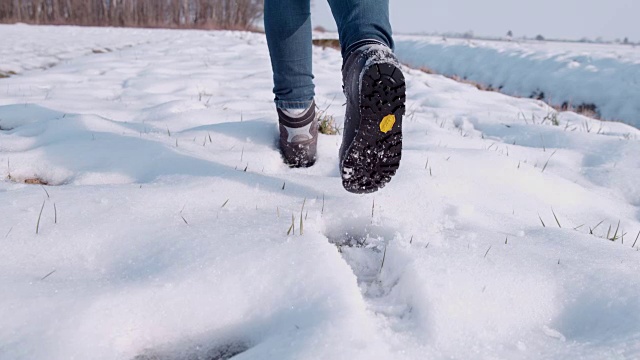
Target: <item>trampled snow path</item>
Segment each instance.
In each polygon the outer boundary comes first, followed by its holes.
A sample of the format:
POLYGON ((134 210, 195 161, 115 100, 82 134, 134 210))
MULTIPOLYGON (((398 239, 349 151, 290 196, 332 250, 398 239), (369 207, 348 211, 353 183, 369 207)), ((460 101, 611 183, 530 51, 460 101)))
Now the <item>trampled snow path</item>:
MULTIPOLYGON (((48 46, 66 33, 73 36, 75 56, 45 70, 32 70, 0 81, 0 265, 0 359, 206 359, 503 359, 634 359, 640 357, 640 241, 633 245, 640 228, 640 131, 622 124, 595 121, 570 113, 555 114, 542 103, 490 93, 440 77, 407 70, 409 99, 402 166, 396 178, 378 194, 357 197, 342 190, 337 169, 338 136, 321 136, 318 163, 312 169, 287 169, 275 148, 276 131, 267 48, 262 35, 230 32, 61 28, 1 26, 0 36, 33 49, 32 59, 52 54, 48 46), (46 181, 50 186, 25 185, 27 179, 46 181), (92 54, 96 46, 122 50, 92 54), (294 216, 295 232, 286 235, 294 216)), ((343 121, 338 51, 315 49, 318 104, 343 121)), ((20 55, 5 51, 2 62, 20 63, 20 55)))

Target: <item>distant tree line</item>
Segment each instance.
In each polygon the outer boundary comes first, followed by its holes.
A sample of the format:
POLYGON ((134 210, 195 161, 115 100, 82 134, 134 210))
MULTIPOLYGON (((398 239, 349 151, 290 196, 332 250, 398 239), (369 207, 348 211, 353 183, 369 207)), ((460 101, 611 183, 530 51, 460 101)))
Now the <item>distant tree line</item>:
POLYGON ((13 23, 18 22, 34 24, 74 25, 97 26, 138 27, 200 28, 239 29, 245 30, 253 28, 255 24, 263 15, 263 0, 0 0, 0 23, 13 23))

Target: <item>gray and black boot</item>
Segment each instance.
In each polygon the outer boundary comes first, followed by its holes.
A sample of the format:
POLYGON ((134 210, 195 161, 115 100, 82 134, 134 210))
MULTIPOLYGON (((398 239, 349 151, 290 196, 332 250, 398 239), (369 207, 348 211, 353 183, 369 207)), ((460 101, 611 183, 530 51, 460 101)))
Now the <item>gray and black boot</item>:
POLYGON ((405 112, 406 90, 405 80, 398 61, 389 48, 380 44, 368 44, 357 49, 347 56, 343 66, 344 93, 347 99, 345 120, 342 145, 340 151, 340 169, 344 187, 347 191, 355 193, 372 193, 385 186, 395 174, 401 160, 402 140, 402 119, 405 112))
POLYGON ((279 119, 280 139, 279 143, 284 162, 291 167, 309 167, 315 164, 316 158, 318 134, 318 127, 314 102, 310 107, 302 113, 293 115, 282 109, 277 109, 279 119))

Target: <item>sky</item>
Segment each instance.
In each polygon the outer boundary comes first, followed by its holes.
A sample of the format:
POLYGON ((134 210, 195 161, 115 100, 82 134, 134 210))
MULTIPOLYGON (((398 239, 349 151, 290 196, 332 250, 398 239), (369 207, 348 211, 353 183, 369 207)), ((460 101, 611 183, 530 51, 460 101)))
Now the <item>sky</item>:
MULTIPOLYGON (((486 36, 504 36, 510 29, 516 37, 542 35, 546 38, 557 38, 577 40, 584 38, 594 39, 600 37, 606 40, 622 39, 627 36, 631 41, 640 41, 640 25, 638 19, 640 12, 640 0, 539 0, 533 1, 511 0, 390 0, 390 7, 392 24, 396 33, 466 32, 473 31, 475 35, 486 36)), ((315 25, 321 25, 328 29, 336 29, 326 0, 314 0, 313 17, 315 25)))

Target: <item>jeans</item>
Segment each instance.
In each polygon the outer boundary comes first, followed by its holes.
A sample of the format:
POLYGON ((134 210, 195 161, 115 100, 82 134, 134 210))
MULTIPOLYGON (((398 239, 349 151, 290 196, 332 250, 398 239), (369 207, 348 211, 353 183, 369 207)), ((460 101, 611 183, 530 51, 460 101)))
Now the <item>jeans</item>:
MULTIPOLYGON (((264 23, 274 77, 274 90, 276 106, 282 109, 306 109, 311 105, 315 94, 314 90, 312 64, 312 37, 310 0, 264 0, 264 23)), ((343 58, 347 57, 350 52, 362 44, 374 42, 393 48, 392 32, 389 20, 389 0, 328 0, 338 29, 343 58)))

